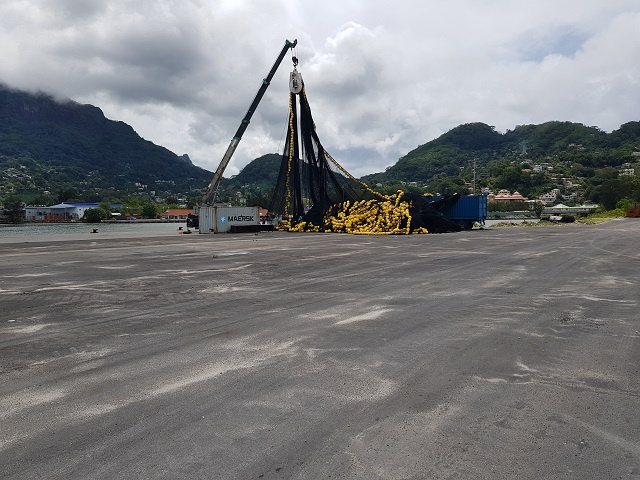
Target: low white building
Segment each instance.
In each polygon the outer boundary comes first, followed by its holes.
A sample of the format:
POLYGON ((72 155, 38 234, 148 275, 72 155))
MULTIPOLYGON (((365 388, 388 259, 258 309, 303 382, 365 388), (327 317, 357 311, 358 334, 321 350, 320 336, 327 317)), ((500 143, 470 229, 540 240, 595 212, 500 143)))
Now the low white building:
POLYGON ((562 204, 552 206, 543 208, 543 215, 564 215, 583 216, 592 213, 597 209, 598 205, 584 205, 572 207, 562 204))
MULTIPOLYGON (((64 202, 59 204, 51 206, 27 206, 25 209, 25 221, 65 221, 82 219, 86 210, 99 207, 99 203, 64 202)), ((110 208, 117 208, 122 207, 122 204, 111 204, 110 208)))

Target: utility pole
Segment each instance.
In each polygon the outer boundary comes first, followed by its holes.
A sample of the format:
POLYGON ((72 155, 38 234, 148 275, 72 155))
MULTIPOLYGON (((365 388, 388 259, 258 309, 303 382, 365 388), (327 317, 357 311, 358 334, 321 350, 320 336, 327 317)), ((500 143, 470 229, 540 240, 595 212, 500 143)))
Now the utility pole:
POLYGON ((473 195, 477 194, 476 193, 476 158, 474 158, 473 161, 473 195))

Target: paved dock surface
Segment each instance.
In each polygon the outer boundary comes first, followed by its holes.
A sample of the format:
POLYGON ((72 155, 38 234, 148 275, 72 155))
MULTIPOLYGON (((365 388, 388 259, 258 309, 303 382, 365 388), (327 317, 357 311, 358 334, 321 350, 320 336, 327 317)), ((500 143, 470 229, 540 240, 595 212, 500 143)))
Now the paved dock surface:
POLYGON ((176 235, 147 238, 92 235, 75 239, 13 239, 0 244, 0 479, 14 479, 640 479, 640 221, 628 218, 601 225, 493 229, 452 234, 377 237, 323 234, 176 235))

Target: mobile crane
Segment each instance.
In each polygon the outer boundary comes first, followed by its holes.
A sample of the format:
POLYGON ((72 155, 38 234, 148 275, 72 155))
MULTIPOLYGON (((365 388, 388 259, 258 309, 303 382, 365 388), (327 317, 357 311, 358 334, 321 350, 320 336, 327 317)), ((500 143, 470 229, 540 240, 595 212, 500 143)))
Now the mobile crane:
MULTIPOLYGON (((256 95, 237 130, 219 164, 209 185, 206 189, 202 197, 200 204, 202 206, 213 205, 216 199, 220 182, 223 174, 231 159, 242 137, 250 122, 252 116, 265 93, 271 81, 288 50, 296 47, 297 43, 297 38, 293 42, 286 40, 284 45, 277 58, 267 75, 263 80, 261 85, 256 95)), ((295 68, 298 62, 297 58, 293 56, 294 71, 291 75, 291 82, 296 84, 296 89, 301 80, 295 68)))

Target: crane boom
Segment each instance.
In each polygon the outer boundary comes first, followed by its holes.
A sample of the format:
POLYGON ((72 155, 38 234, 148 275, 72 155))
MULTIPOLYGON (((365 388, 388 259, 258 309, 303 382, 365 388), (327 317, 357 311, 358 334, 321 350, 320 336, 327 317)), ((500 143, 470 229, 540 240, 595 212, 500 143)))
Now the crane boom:
MULTIPOLYGON (((246 113, 219 164, 209 185, 205 191, 201 201, 201 205, 209 205, 214 203, 220 181, 224 171, 228 165, 234 152, 250 122, 252 116, 261 100, 286 53, 289 49, 293 49, 297 44, 297 38, 292 42, 287 40, 271 69, 263 81, 255 97, 246 113)), ((294 56, 294 62, 297 62, 294 56)))

